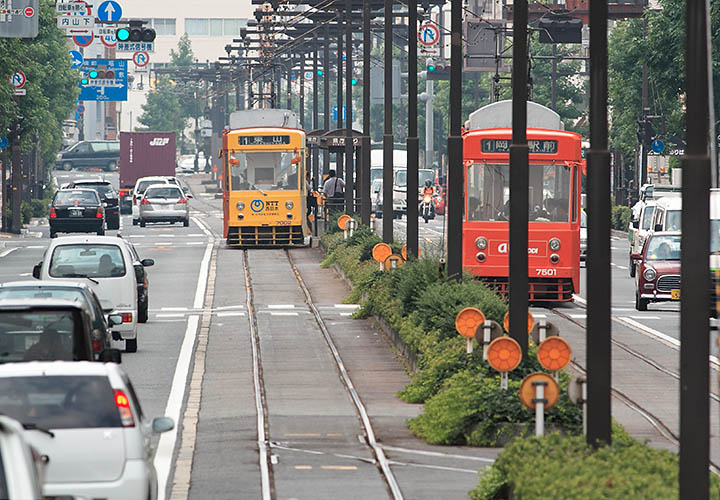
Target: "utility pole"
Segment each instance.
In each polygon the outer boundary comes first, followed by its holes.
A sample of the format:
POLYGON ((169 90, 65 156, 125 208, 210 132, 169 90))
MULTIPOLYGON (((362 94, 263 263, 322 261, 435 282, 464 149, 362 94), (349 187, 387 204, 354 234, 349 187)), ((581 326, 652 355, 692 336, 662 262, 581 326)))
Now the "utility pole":
POLYGON ((417 119, 417 104, 418 100, 417 89, 417 2, 413 0, 408 3, 408 135, 406 140, 407 148, 407 217, 406 238, 408 258, 418 258, 418 189, 419 145, 417 119))
POLYGON ((640 164, 639 183, 638 188, 647 183, 648 175, 648 153, 647 132, 649 124, 647 116, 648 112, 648 77, 647 64, 643 63, 642 68, 642 79, 641 102, 642 109, 641 116, 641 123, 642 125, 640 147, 640 164))
POLYGON ((20 121, 16 118, 12 139, 12 180, 11 184, 12 188, 12 203, 11 232, 18 234, 21 232, 21 206, 23 190, 22 173, 22 166, 20 146, 20 121))
POLYGON ((434 111, 433 107, 434 89, 434 81, 428 79, 426 80, 425 101, 425 120, 426 118, 425 129, 426 141, 425 168, 432 168, 435 159, 434 155, 435 151, 434 144, 434 111))
POLYGON ((393 4, 392 0, 384 0, 384 78, 385 82, 384 89, 384 124, 383 147, 383 241, 389 244, 393 242, 393 224, 394 220, 393 205, 393 157, 392 110, 393 103, 392 98, 392 43, 393 35, 392 31, 393 15, 392 10, 393 4))
POLYGON ((361 173, 361 192, 360 196, 361 202, 361 219, 363 224, 370 225, 371 200, 370 193, 371 188, 370 183, 371 156, 370 127, 370 57, 371 53, 370 12, 370 3, 366 1, 363 4, 363 76, 362 80, 363 84, 363 133, 361 151, 362 160, 361 173))
MULTIPOLYGON (((324 37, 324 77, 324 128, 326 132, 330 130, 330 46, 330 36, 329 25, 326 23, 324 37)), ((323 173, 327 173, 329 169, 329 149, 325 148, 323 154, 323 173)))
MULTIPOLYGON (((353 43, 352 36, 352 0, 346 0, 345 24, 346 68, 345 80, 346 114, 345 155, 346 164, 345 175, 345 213, 350 214, 355 214, 353 181, 354 159, 354 150, 352 134, 352 77, 352 48, 353 43)), ((339 115, 342 109, 339 106, 339 115)))
MULTIPOLYGON (((343 128, 343 90, 342 86, 343 80, 343 36, 341 28, 343 19, 338 16, 337 55, 337 81, 336 85, 337 127, 338 131, 343 128)), ((338 177, 343 177, 346 184, 345 192, 347 193, 347 183, 352 179, 347 179, 344 173, 344 154, 340 151, 336 151, 336 173, 338 177)))
POLYGON ((462 280, 462 249, 463 245, 462 224, 464 208, 464 181, 463 148, 461 133, 462 115, 462 0, 451 0, 451 61, 449 117, 450 123, 448 141, 448 186, 447 207, 448 211, 447 224, 448 237, 447 242, 447 269, 448 277, 458 280, 462 280))

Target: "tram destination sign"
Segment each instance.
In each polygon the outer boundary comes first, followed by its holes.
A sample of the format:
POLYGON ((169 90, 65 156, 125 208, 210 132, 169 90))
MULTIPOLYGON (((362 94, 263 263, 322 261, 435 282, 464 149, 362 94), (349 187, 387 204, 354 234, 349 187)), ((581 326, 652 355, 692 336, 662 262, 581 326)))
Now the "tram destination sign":
POLYGON ((242 136, 238 137, 238 141, 239 145, 243 146, 264 145, 286 145, 290 144, 290 139, 289 135, 271 135, 269 136, 242 136))
MULTIPOLYGON (((558 151, 558 140, 528 140, 529 154, 556 154, 558 151)), ((481 153, 509 153, 512 141, 507 139, 483 139, 481 142, 481 153)))

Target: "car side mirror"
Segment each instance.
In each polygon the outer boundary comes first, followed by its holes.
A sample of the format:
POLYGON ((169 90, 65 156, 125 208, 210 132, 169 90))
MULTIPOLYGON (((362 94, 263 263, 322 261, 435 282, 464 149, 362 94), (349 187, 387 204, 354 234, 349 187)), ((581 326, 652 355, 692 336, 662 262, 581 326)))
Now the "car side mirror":
POLYGON ((106 349, 101 351, 99 356, 99 360, 105 363, 110 362, 118 364, 121 364, 122 360, 120 350, 116 349, 106 349))
POLYGON ((195 197, 190 193, 186 193, 186 197, 189 199, 193 199, 195 197))
POLYGON ((152 429, 153 433, 163 433, 169 431, 173 429, 175 425, 173 419, 168 417, 155 417, 152 422, 152 429))
POLYGON ((155 263, 153 259, 146 258, 141 261, 142 266, 146 267, 150 267, 154 265, 154 263, 155 263))
POLYGON ((642 254, 640 253, 631 253, 630 256, 631 260, 640 260, 642 256, 642 254))
POLYGON ((40 279, 41 274, 41 270, 42 262, 40 262, 33 267, 32 276, 36 279, 40 279))
POLYGON ((122 315, 118 314, 112 314, 108 316, 108 322, 110 326, 117 326, 122 324, 123 320, 122 315))
POLYGON ((663 229, 661 224, 655 224, 654 229, 654 231, 659 232, 663 229))

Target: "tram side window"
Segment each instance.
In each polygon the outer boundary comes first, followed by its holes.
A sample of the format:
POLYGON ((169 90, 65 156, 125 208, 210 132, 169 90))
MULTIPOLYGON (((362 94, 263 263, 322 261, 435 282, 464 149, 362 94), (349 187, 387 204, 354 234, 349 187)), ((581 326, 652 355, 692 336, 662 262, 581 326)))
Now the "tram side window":
MULTIPOLYGON (((467 174, 467 220, 476 221, 508 221, 510 214, 509 185, 509 164, 475 164, 468 167, 467 174)), ((543 165, 531 164, 529 168, 529 221, 540 222, 568 222, 570 218, 572 183, 571 169, 565 165, 543 165)))
POLYGON ((231 168, 231 180, 232 190, 296 190, 300 189, 298 171, 300 163, 291 161, 299 155, 293 152, 252 152, 248 153, 236 153, 232 155, 230 160, 231 168))

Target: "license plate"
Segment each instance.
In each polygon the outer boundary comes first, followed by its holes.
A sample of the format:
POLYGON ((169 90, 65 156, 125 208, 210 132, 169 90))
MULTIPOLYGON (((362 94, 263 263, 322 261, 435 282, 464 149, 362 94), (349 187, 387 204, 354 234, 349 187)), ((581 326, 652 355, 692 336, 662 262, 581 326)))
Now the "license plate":
POLYGON ((671 299, 674 300, 680 300, 681 289, 672 289, 671 292, 671 299))
POLYGON ((69 213, 70 217, 81 217, 83 216, 83 212, 81 211, 71 210, 69 213))

